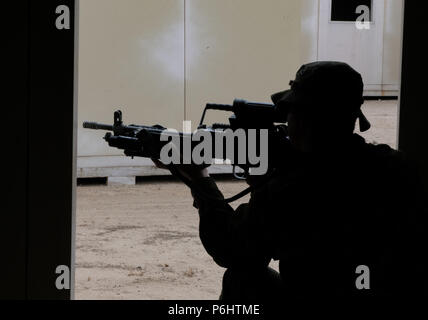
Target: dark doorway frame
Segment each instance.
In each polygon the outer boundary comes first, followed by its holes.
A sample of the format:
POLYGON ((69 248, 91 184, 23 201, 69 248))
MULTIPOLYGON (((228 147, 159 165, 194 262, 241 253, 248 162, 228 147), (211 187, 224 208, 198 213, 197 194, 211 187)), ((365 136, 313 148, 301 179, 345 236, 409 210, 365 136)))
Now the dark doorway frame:
POLYGON ((76 45, 78 0, 49 0, 43 1, 21 0, 17 1, 6 1, 2 6, 2 21, 6 23, 5 29, 6 57, 4 67, 7 86, 3 96, 6 115, 3 119, 3 136, 6 164, 3 175, 6 187, 5 200, 1 202, 2 222, 0 226, 0 242, 2 246, 2 262, 0 272, 3 276, 0 292, 0 298, 11 299, 72 299, 74 292, 74 250, 76 133, 77 87, 75 82, 77 65, 76 45), (59 275, 65 277, 64 284, 69 280, 69 286, 56 286, 59 275), (57 273, 57 266, 65 266, 69 272, 57 273), (64 18, 63 24, 57 24, 59 18, 64 18))
POLYGON ((423 16, 426 11, 423 7, 425 3, 416 1, 404 0, 404 18, 402 48, 402 68, 400 97, 399 120, 398 143, 400 150, 404 151, 407 155, 418 167, 426 189, 428 185, 428 132, 427 128, 428 116, 428 107, 424 106, 424 99, 427 100, 426 89, 427 91, 425 78, 428 74, 426 59, 426 54, 423 49, 423 38, 421 35, 428 33, 428 25, 420 22, 425 20, 423 16))

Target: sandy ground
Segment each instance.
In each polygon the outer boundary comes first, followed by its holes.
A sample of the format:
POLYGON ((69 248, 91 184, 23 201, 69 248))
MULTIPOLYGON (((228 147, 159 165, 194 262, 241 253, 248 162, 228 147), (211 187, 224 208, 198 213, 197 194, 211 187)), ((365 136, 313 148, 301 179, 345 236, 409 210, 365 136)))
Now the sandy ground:
MULTIPOLYGON (((76 257, 76 299, 217 299, 220 293, 221 280, 224 269, 218 267, 204 250, 198 236, 198 213, 192 206, 192 201, 189 190, 179 182, 148 179, 135 186, 79 186, 77 190, 76 257)), ((364 135, 368 141, 391 144, 394 148, 396 143, 397 101, 377 101, 365 103, 364 110, 374 128, 364 135)), ((219 181, 219 187, 227 195, 232 195, 246 187, 245 182, 231 181, 219 181)), ((277 264, 273 262, 272 267, 277 268, 277 264)))

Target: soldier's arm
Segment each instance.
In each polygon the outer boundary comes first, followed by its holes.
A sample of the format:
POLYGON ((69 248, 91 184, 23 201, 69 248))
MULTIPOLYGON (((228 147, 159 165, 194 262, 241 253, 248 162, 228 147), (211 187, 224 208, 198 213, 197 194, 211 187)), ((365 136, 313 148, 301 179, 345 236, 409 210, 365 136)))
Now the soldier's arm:
POLYGON ((228 268, 241 265, 241 266, 264 267, 268 265, 271 259, 268 240, 263 225, 261 207, 257 201, 252 197, 249 203, 241 205, 235 210, 228 204, 224 200, 224 198, 213 179, 209 177, 205 177, 193 180, 196 189, 192 193, 194 200, 194 206, 199 210, 200 220, 200 238, 206 250, 220 266, 228 268), (210 195, 210 199, 205 198, 198 190, 210 195))

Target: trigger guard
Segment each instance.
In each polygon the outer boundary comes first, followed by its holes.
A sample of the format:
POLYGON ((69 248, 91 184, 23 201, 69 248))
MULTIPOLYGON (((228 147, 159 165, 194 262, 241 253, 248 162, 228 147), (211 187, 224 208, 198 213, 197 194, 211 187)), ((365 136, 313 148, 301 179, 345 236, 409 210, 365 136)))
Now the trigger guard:
POLYGON ((237 166, 235 164, 233 167, 233 174, 236 179, 241 180, 246 180, 247 178, 247 172, 244 171, 242 174, 243 175, 238 174, 236 171, 237 166))

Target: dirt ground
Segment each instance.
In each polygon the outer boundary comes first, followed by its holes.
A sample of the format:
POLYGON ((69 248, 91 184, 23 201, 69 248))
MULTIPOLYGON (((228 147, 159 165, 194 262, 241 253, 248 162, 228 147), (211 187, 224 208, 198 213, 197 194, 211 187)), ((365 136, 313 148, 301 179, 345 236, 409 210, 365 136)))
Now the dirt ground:
MULTIPOLYGON (((76 253, 76 299, 217 299, 220 293, 222 275, 224 270, 215 264, 211 258, 204 250, 198 236, 198 213, 192 206, 192 201, 189 190, 182 184, 174 181, 162 179, 148 179, 134 186, 78 186, 77 192, 76 253)), ((396 146, 397 101, 370 101, 364 107, 365 113, 374 127, 363 136, 370 142, 385 143, 396 146)), ((219 186, 226 196, 235 194, 247 186, 242 181, 219 181, 219 186)), ((272 267, 277 268, 277 264, 273 262, 272 267)), ((245 202, 249 198, 245 198, 240 202, 245 202)))

